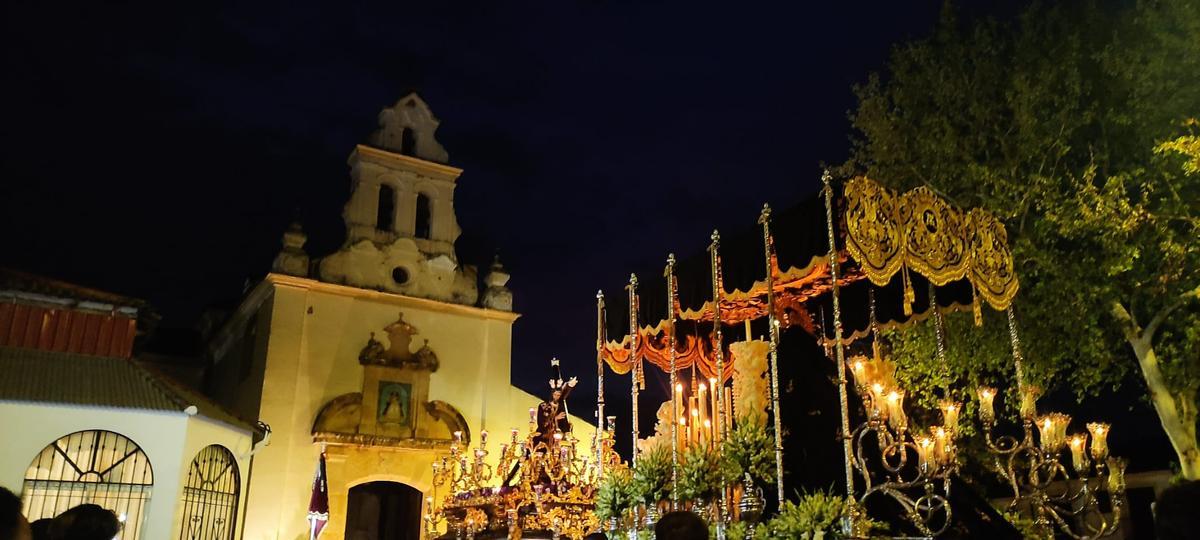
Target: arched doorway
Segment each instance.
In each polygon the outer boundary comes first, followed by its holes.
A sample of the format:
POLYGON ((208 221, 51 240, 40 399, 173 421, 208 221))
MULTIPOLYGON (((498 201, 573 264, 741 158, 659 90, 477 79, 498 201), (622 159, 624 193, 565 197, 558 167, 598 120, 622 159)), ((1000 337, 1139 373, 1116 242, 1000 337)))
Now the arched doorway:
POLYGON ((421 492, 407 485, 397 482, 377 481, 354 486, 349 491, 346 516, 346 540, 414 540, 420 538, 422 496, 421 492))

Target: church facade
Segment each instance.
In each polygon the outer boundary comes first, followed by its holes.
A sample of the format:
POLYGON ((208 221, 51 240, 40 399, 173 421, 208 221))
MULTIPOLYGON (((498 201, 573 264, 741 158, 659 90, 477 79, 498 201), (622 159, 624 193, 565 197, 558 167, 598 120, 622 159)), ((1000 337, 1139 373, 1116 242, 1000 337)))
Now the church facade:
MULTIPOLYGON (((476 268, 458 262, 453 246, 460 233, 453 200, 460 169, 447 165, 448 156, 434 136, 438 122, 420 97, 412 93, 380 113, 380 129, 352 151, 349 160, 352 190, 343 214, 347 236, 340 250, 315 261, 304 251, 305 235, 297 224, 286 232, 272 271, 250 291, 209 345, 210 366, 205 392, 240 415, 267 423, 272 431, 270 443, 254 456, 249 477, 243 539, 306 539, 310 487, 321 452, 326 453, 330 517, 322 537, 356 539, 417 538, 427 497, 433 496, 432 462, 448 455, 455 434, 474 445, 483 430, 527 429, 529 411, 541 400, 510 384, 512 327, 519 315, 513 312, 507 273, 496 263, 480 281, 476 268)), ((589 425, 576 419, 577 438, 590 440, 589 425)))

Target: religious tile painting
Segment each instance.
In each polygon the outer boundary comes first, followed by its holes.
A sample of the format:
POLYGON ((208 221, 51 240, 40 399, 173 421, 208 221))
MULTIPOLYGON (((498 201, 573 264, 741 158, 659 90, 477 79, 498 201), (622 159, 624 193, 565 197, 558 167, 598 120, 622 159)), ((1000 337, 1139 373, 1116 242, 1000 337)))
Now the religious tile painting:
POLYGON ((377 423, 408 427, 412 425, 411 413, 412 395, 412 384, 388 381, 379 381, 377 416, 377 423))

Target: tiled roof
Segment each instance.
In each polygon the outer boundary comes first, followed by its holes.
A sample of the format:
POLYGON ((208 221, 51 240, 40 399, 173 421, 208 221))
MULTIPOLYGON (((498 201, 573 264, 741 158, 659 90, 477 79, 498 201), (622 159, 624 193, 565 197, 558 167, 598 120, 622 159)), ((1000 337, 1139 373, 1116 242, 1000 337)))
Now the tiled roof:
POLYGON ((23 272, 8 268, 0 268, 0 288, 11 289, 63 298, 68 298, 76 300, 111 304, 116 307, 130 307, 140 309, 149 308, 148 304, 143 300, 83 286, 47 277, 23 272))
POLYGON ((182 412, 193 404, 198 410, 199 414, 234 426, 253 430, 253 425, 227 412, 198 393, 154 374, 130 360, 121 358, 92 356, 58 352, 0 347, 0 401, 73 404, 131 409, 182 412))

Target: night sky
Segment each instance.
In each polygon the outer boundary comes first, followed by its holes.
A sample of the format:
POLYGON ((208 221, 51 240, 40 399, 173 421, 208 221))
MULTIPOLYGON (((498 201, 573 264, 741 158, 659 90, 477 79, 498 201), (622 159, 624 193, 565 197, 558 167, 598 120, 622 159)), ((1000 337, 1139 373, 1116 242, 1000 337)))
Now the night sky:
MULTIPOLYGON (((685 256, 703 251, 713 228, 734 232, 752 227, 764 201, 783 209, 813 193, 823 163, 839 163, 847 156, 852 86, 883 67, 892 45, 930 34, 942 2, 813 3, 559 2, 333 4, 320 2, 214 4, 165 2, 103 6, 99 3, 7 2, 3 8, 2 167, 0 174, 0 264, 146 299, 164 316, 163 327, 190 327, 206 307, 235 305, 246 282, 265 275, 287 224, 298 214, 310 238, 307 252, 318 257, 334 251, 345 237, 340 213, 350 191, 346 157, 376 126, 377 113, 410 90, 418 91, 443 123, 437 135, 455 166, 465 169, 456 193, 461 263, 486 266, 497 249, 511 273, 518 320, 514 333, 514 382, 541 395, 551 355, 563 358, 565 374, 581 376, 577 407, 594 399, 595 291, 618 295, 631 270, 656 279, 669 251, 685 256)), ((967 17, 1012 9, 987 3, 965 6, 967 17)))

